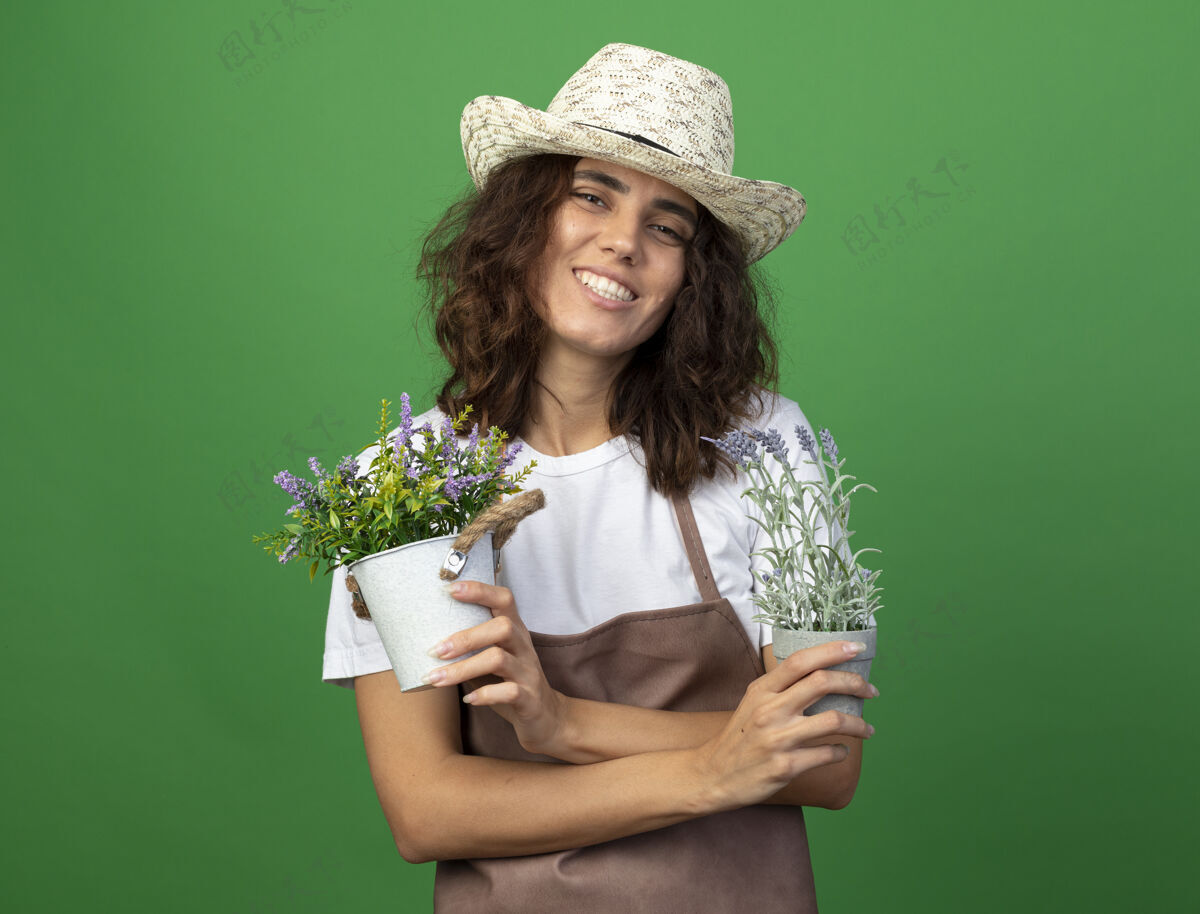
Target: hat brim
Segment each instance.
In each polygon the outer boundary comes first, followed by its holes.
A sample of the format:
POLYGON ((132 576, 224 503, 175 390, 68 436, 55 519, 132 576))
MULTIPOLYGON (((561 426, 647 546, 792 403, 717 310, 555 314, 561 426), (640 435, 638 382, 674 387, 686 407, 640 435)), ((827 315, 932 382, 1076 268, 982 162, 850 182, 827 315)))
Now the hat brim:
POLYGON ((511 159, 542 153, 555 153, 599 159, 623 165, 661 179, 689 194, 742 237, 749 262, 756 261, 786 239, 802 221, 807 207, 803 195, 784 184, 740 178, 700 167, 679 157, 603 129, 573 123, 505 97, 483 95, 465 106, 460 129, 467 166, 475 185, 482 189, 491 170, 511 159))

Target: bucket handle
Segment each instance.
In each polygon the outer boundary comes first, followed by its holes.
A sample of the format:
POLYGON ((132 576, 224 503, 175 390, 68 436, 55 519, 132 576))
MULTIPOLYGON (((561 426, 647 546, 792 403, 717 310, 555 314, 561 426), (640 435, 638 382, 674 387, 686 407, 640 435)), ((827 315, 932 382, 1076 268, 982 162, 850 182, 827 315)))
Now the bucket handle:
POLYGON ((486 532, 493 531, 493 553, 498 557, 499 550, 512 536, 521 520, 544 507, 546 498, 539 488, 521 493, 506 501, 494 504, 480 514, 462 531, 454 542, 439 572, 441 580, 451 581, 456 580, 464 567, 469 551, 486 532))
MULTIPOLYGON (((544 494, 539 488, 518 494, 505 502, 495 504, 479 514, 456 538, 439 574, 443 580, 454 581, 465 566, 468 552, 488 530, 493 531, 493 554, 498 557, 499 549, 511 538, 519 521, 545 506, 544 494)), ((348 573, 345 584, 352 597, 352 609, 359 619, 370 620, 370 614, 353 574, 348 573)))
POLYGON ((345 585, 351 596, 353 613, 359 618, 366 620, 371 620, 370 614, 365 602, 362 597, 358 584, 352 573, 348 572, 345 581, 345 585))

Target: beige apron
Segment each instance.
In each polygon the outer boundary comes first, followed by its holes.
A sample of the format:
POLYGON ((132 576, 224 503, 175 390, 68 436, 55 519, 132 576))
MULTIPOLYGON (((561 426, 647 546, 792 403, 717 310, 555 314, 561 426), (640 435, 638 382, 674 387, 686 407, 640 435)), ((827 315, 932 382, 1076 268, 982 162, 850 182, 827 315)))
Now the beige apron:
MULTIPOLYGON (((660 914, 817 912, 804 819, 800 807, 760 805, 702 817, 649 832, 562 852, 513 857, 440 861, 437 865, 434 899, 438 914, 539 914, 543 912, 586 914, 653 912, 660 914)), ((675 711, 733 710, 748 684, 764 672, 762 659, 728 601, 719 595, 688 499, 676 498, 675 512, 702 602, 676 608, 624 613, 579 635, 530 634, 549 684, 569 696, 675 711)), ((490 709, 462 705, 463 743, 466 753, 515 760, 555 761, 523 750, 510 724, 490 709)))

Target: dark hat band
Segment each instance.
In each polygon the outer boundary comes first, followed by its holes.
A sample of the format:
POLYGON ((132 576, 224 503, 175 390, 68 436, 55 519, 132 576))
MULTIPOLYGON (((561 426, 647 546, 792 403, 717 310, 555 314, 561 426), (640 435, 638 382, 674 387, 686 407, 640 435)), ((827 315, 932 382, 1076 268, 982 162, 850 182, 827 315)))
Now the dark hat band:
POLYGON ((679 157, 679 155, 666 147, 642 136, 599 126, 580 122, 576 122, 578 126, 582 126, 596 129, 600 129, 610 133, 618 135, 655 149, 666 152, 674 156, 679 157))

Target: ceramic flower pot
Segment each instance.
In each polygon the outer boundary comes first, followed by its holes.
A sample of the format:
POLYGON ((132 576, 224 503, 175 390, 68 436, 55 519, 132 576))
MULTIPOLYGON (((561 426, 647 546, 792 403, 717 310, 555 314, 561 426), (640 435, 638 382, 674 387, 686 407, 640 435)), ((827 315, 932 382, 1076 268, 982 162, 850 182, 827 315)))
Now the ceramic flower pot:
MULTIPOLYGON (((876 651, 876 628, 859 631, 827 632, 795 631, 773 627, 773 654, 780 662, 799 650, 834 641, 858 641, 866 644, 867 648, 853 659, 833 666, 828 669, 857 673, 869 681, 871 663, 876 651)), ((837 710, 849 715, 861 717, 863 699, 856 696, 832 694, 823 697, 805 710, 805 715, 814 715, 827 710, 837 710)))
MULTIPOLYGON (((422 680, 434 668, 447 664, 428 655, 429 649, 454 633, 488 621, 493 616, 487 607, 461 602, 450 596, 439 573, 457 537, 448 535, 401 546, 365 557, 348 566, 379 634, 402 690, 406 692, 429 688, 422 680)), ((486 532, 466 555, 466 561, 456 579, 495 584, 495 564, 491 532, 486 532)))

